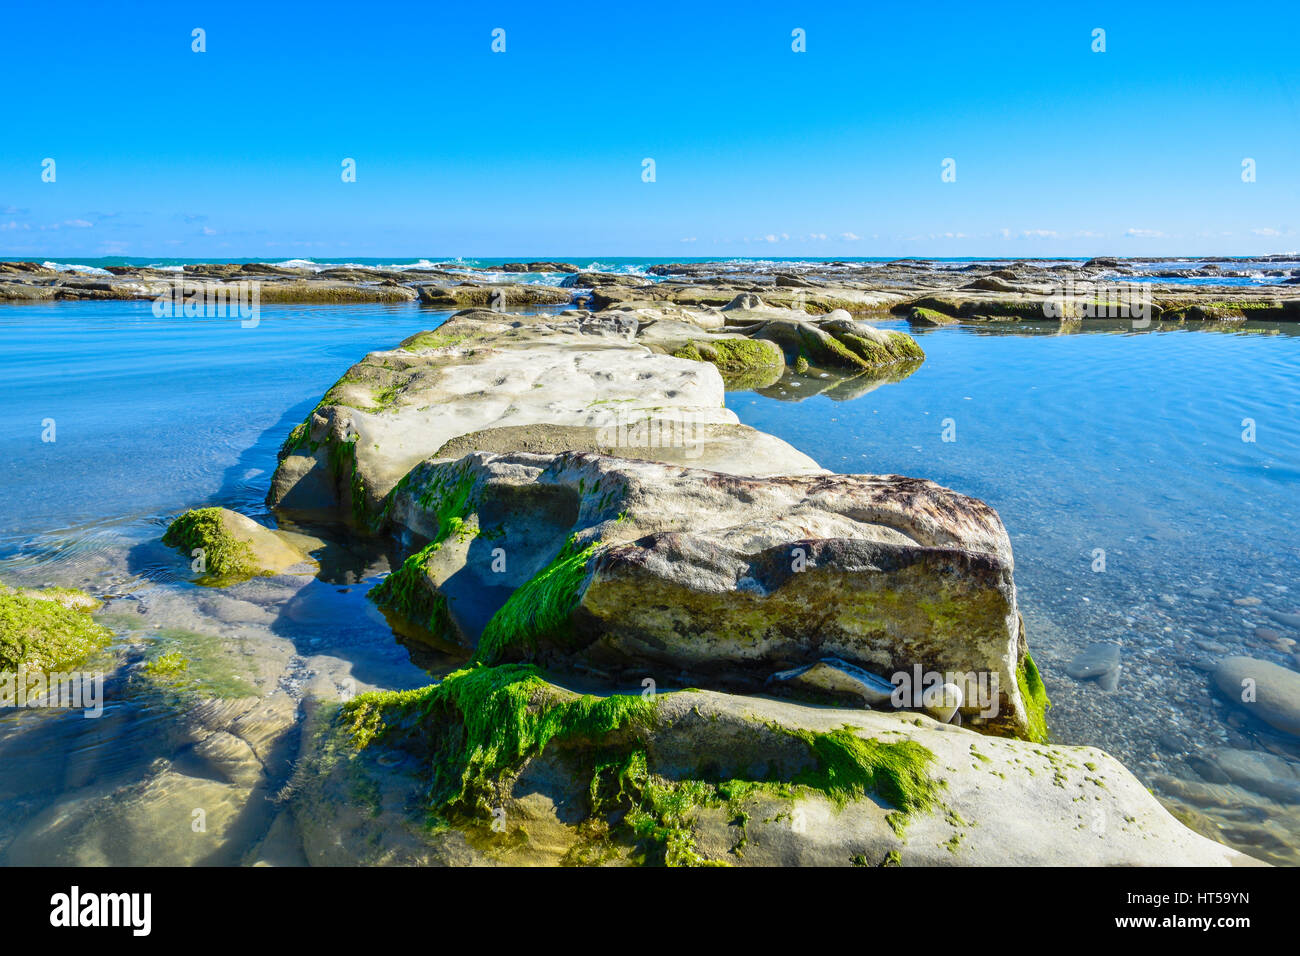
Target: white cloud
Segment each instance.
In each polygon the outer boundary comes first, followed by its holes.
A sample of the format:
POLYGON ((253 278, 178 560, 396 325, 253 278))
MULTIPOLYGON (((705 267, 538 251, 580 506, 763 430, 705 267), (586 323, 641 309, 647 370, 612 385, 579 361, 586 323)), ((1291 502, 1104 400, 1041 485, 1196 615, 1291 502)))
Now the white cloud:
POLYGON ((855 241, 860 240, 861 237, 856 234, 852 232, 845 232, 841 234, 841 238, 848 241, 855 241))
POLYGON ((827 240, 827 234, 823 233, 811 233, 808 238, 816 240, 827 240))
POLYGON ((697 241, 697 237, 687 237, 679 240, 680 242, 685 243, 692 243, 697 241))
POLYGON ((1031 239, 1058 238, 1058 234, 1055 230, 1035 229, 1023 230, 1020 234, 1020 238, 1031 239))
POLYGON ((1268 237, 1274 237, 1283 235, 1281 231, 1271 228, 1258 228, 1256 229, 1252 229, 1252 233, 1257 236, 1268 237))
POLYGON ((1161 238, 1166 237, 1164 233, 1157 230, 1146 229, 1130 228, 1125 233, 1126 236, 1132 238, 1161 238))
POLYGON ((93 223, 83 219, 75 219, 64 221, 63 225, 74 228, 89 228, 93 227, 93 223))

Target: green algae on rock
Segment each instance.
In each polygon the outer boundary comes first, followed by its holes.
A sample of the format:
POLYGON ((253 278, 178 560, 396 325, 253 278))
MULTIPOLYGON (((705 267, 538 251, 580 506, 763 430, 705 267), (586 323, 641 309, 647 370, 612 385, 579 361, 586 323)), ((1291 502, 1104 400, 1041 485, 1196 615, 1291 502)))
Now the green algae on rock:
POLYGON ((99 607, 99 602, 84 593, 73 589, 57 588, 42 590, 13 589, 0 584, 0 671, 12 671, 20 667, 46 672, 64 670, 77 666, 91 654, 109 643, 112 633, 91 618, 90 612, 99 607))
POLYGON ((488 623, 479 640, 475 659, 488 664, 536 651, 539 638, 545 637, 550 644, 563 643, 563 636, 570 626, 569 617, 581 598, 581 588, 587 577, 590 559, 599 549, 598 541, 580 545, 575 535, 570 537, 555 558, 532 578, 513 592, 488 623))
POLYGON ((208 507, 185 512, 171 523, 162 539, 164 545, 180 550, 193 560, 200 584, 222 586, 240 582, 255 576, 268 576, 285 570, 303 561, 304 557, 274 532, 263 527, 245 516, 224 508, 208 507))
POLYGON ((1046 711, 1051 705, 1039 672, 1031 656, 1027 652, 1016 671, 1017 683, 1025 706, 1028 729, 1027 736, 1032 741, 1043 743, 1048 742, 1048 730, 1046 720, 1046 711))
POLYGON ((451 536, 466 537, 476 534, 476 528, 466 527, 465 516, 469 513, 475 484, 473 478, 462 469, 459 474, 435 479, 424 487, 418 499, 420 506, 431 513, 437 529, 431 541, 417 552, 406 558, 402 564, 369 592, 369 597, 380 607, 388 609, 433 638, 455 643, 448 631, 451 626, 445 596, 438 592, 429 575, 429 562, 451 536))
POLYGON ((758 794, 788 802, 805 792, 818 792, 840 807, 875 794, 894 808, 899 822, 890 824, 898 832, 907 816, 936 808, 941 785, 928 774, 935 755, 912 741, 884 742, 859 737, 848 727, 821 733, 770 725, 767 732, 801 742, 808 750, 801 769, 782 773, 771 769, 765 779, 676 777, 654 772, 653 746, 658 703, 655 697, 578 695, 546 682, 534 666, 505 665, 498 667, 476 666, 450 674, 440 684, 417 690, 365 694, 343 705, 338 721, 358 750, 378 743, 412 750, 429 764, 428 809, 438 817, 468 827, 500 807, 525 764, 544 753, 552 741, 586 755, 576 772, 587 776, 585 818, 577 827, 582 839, 571 848, 568 862, 593 862, 593 858, 631 850, 631 861, 677 865, 717 865, 696 847, 693 828, 699 809, 726 807, 731 817, 744 820, 746 801, 758 794))
POLYGON ((517 769, 525 759, 542 751, 552 739, 595 738, 648 720, 654 709, 653 700, 627 696, 598 697, 569 694, 544 682, 535 667, 511 664, 500 668, 474 667, 452 673, 437 685, 417 690, 361 694, 343 706, 340 718, 358 748, 380 741, 391 744, 419 740, 431 756, 430 808, 440 813, 457 810, 472 812, 489 805, 503 773, 517 769))
POLYGON ((366 694, 332 712, 308 739, 304 765, 317 768, 295 799, 309 860, 334 863, 363 862, 624 865, 1133 865, 1249 865, 1253 860, 1182 827, 1116 759, 1092 748, 1064 747, 982 736, 914 715, 805 706, 784 701, 700 691, 592 698, 552 684, 531 666, 506 665, 462 670, 434 688, 366 694), (1098 811, 1112 822, 1101 840, 1088 822, 1098 811), (969 759, 975 743, 984 760, 969 759), (411 814, 414 805, 433 817, 411 814))
POLYGON ((711 338, 696 338, 671 353, 673 357, 709 362, 717 367, 727 388, 731 390, 746 390, 771 384, 785 367, 783 354, 775 344, 768 341, 737 336, 719 336, 711 338))

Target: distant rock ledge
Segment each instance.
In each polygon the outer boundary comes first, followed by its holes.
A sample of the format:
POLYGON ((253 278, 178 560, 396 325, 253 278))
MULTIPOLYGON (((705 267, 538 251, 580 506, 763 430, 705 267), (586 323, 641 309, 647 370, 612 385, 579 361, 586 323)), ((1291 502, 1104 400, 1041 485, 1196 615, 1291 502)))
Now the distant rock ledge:
POLYGON ((580 305, 593 310, 723 308, 740 296, 758 297, 769 307, 821 315, 834 312, 900 316, 923 327, 951 322, 1055 322, 1067 325, 1083 320, 1136 322, 1139 329, 1188 322, 1228 326, 1247 321, 1295 321, 1300 319, 1300 272, 1279 256, 1232 260, 1235 269, 1209 263, 1195 268, 1173 269, 1148 259, 1038 260, 960 264, 910 259, 887 262, 713 262, 654 265, 644 273, 587 271, 572 263, 537 261, 473 267, 457 263, 386 268, 351 265, 309 267, 258 263, 188 263, 181 270, 117 265, 98 272, 62 271, 34 262, 0 262, 0 301, 153 299, 176 294, 177 286, 213 293, 237 283, 256 282, 260 301, 269 304, 315 303, 414 302, 441 309, 486 308, 507 311, 536 306, 580 305), (1144 297, 1140 315, 1130 315, 1129 301, 1135 294, 1144 297), (1234 284, 1245 276, 1254 282, 1234 284))

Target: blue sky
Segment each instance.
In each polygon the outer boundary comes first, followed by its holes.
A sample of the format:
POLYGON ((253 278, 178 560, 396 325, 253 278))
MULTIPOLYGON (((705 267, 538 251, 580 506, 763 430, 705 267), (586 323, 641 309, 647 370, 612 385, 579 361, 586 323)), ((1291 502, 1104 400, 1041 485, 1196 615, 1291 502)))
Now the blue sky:
POLYGON ((9 5, 0 70, 11 104, 0 146, 0 255, 9 257, 718 256, 866 256, 1262 254, 1300 249, 1300 21, 1293 4, 944 4, 685 3, 642 4, 255 4, 9 5), (357 182, 341 182, 342 159, 356 159, 357 182), (1093 28, 1106 29, 1106 53, 1091 52, 1093 28), (493 28, 506 30, 506 53, 491 52, 493 28), (206 30, 207 53, 190 50, 195 27, 206 30), (807 53, 791 51, 793 29, 806 30, 807 53), (1242 183, 1242 159, 1256 160, 1256 182, 1242 183), (655 159, 656 182, 642 182, 642 160, 655 159), (41 182, 45 158, 55 159, 56 182, 41 182), (956 160, 956 182, 940 179, 946 158, 956 160))

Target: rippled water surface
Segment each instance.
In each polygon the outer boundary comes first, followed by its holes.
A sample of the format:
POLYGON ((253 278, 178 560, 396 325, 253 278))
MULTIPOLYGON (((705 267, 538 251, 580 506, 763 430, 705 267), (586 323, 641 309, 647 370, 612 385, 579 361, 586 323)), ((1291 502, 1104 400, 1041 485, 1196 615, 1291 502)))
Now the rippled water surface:
POLYGON ((335 700, 375 687, 417 687, 429 681, 364 594, 387 565, 386 557, 359 546, 308 540, 322 573, 252 580, 220 591, 192 585, 187 563, 157 541, 171 518, 186 508, 218 503, 268 521, 264 500, 281 442, 333 382, 366 353, 437 325, 447 314, 408 306, 265 308, 255 329, 229 318, 155 319, 149 303, 105 302, 0 308, 0 370, 7 384, 6 415, 0 418, 0 478, 6 499, 0 514, 0 579, 12 584, 81 586, 107 602, 99 617, 119 639, 85 667, 106 672, 104 715, 88 721, 75 711, 0 710, 0 863, 306 863, 291 831, 286 799, 301 727, 315 700, 335 700), (189 661, 179 681, 146 680, 147 667, 173 653, 189 661))
POLYGON ((1054 703, 1048 717, 1055 742, 1095 744, 1116 754, 1150 787, 1206 832, 1277 862, 1300 863, 1300 749, 1295 741, 1231 707, 1212 687, 1208 671, 1224 656, 1246 655, 1296 668, 1300 594, 1300 329, 1260 323, 1241 330, 1116 331, 1114 323, 1086 323, 1072 335, 1054 326, 950 327, 916 335, 928 358, 912 376, 841 403, 819 396, 790 401, 821 386, 816 380, 787 381, 766 396, 733 392, 727 402, 746 423, 781 436, 835 471, 918 475, 988 501, 999 511, 1011 535, 1029 643, 1054 703), (1122 672, 1116 692, 1066 676, 1065 665, 1085 646, 1105 640, 1122 644, 1122 672))
MULTIPOLYGON (((1 466, 0 578, 15 584, 83 586, 109 601, 101 616, 120 637, 100 662, 109 674, 108 711, 95 722, 70 713, 0 712, 0 862, 304 862, 283 817, 298 727, 313 700, 428 681, 363 594, 387 562, 362 548, 320 542, 321 576, 256 580, 217 592, 190 584, 183 561, 156 542, 169 518, 187 508, 216 502, 268 521, 263 501, 281 440, 337 378, 365 353, 437 324, 446 315, 410 306, 265 308, 258 329, 242 329, 234 319, 157 319, 146 304, 107 302, 0 308, 0 370, 7 385, 1 466), (134 679, 142 666, 177 648, 193 662, 192 681, 168 695, 134 679), (208 809, 209 835, 195 835, 188 816, 197 805, 208 809)), ((1057 742, 1095 744, 1113 752, 1195 827, 1274 862, 1300 863, 1300 748, 1213 692, 1208 672, 1221 657, 1243 653, 1294 668, 1300 598, 1300 494, 1300 336, 1281 326, 1126 334, 1085 324, 1075 335, 1027 325, 947 328, 918 335, 928 359, 913 375, 840 402, 815 394, 826 381, 794 376, 764 393, 731 393, 727 402, 746 423, 779 435, 834 470, 924 476, 993 504, 1010 530, 1030 645, 1055 704, 1048 717, 1057 742), (1068 677, 1064 667, 1087 644, 1109 640, 1122 644, 1122 675, 1115 691, 1068 677)))

